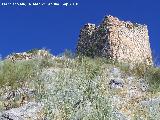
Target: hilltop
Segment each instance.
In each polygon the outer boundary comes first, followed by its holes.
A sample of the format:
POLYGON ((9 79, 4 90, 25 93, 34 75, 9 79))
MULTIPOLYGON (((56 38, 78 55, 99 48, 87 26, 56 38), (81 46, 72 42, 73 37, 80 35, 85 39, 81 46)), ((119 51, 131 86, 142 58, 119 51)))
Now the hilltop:
POLYGON ((159 109, 160 97, 159 93, 160 91, 159 87, 160 69, 143 64, 138 64, 131 69, 128 64, 119 63, 105 58, 91 58, 83 56, 74 56, 69 52, 64 53, 61 57, 57 57, 44 50, 32 50, 22 53, 12 54, 2 61, 0 63, 0 94, 1 92, 0 101, 0 118, 3 120, 44 120, 70 120, 74 119, 93 120, 109 120, 107 119, 116 120, 147 119, 153 119, 158 120, 160 114, 159 109))

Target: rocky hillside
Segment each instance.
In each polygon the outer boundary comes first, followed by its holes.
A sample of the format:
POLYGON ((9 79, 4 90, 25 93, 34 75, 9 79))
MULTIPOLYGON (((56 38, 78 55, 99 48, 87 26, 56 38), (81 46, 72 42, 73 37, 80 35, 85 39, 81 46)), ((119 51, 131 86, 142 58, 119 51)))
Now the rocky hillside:
POLYGON ((120 63, 102 58, 91 58, 83 56, 74 56, 68 52, 61 56, 57 57, 52 55, 46 50, 32 50, 27 52, 21 53, 13 54, 0 61, 0 119, 3 120, 159 120, 160 116, 160 69, 155 67, 150 66, 143 64, 138 64, 133 67, 128 64, 120 63))

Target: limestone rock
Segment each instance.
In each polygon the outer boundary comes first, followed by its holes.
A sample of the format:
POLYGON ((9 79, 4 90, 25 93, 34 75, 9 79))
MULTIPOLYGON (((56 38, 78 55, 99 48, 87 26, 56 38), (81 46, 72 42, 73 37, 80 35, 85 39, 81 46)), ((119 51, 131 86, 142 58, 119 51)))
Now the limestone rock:
POLYGON ((124 84, 123 80, 119 79, 112 79, 109 83, 111 89, 116 88, 123 88, 124 84))
POLYGON ((7 111, 1 112, 0 115, 0 120, 26 120, 30 119, 35 120, 39 120, 41 115, 39 114, 42 112, 42 108, 43 108, 42 104, 33 102, 31 102, 27 104, 18 108, 13 108, 7 111))
POLYGON ((143 79, 140 79, 139 81, 139 85, 140 89, 144 92, 148 90, 149 88, 149 83, 147 83, 147 81, 143 79))
POLYGON ((117 68, 112 68, 110 71, 110 77, 119 78, 121 77, 121 71, 117 68))
POLYGON ((9 55, 5 58, 9 60, 10 60, 14 62, 14 61, 27 60, 34 59, 45 58, 49 58, 54 57, 46 50, 42 50, 44 49, 40 50, 34 49, 36 50, 32 49, 34 50, 30 50, 26 52, 18 53, 14 53, 11 55, 9 55))

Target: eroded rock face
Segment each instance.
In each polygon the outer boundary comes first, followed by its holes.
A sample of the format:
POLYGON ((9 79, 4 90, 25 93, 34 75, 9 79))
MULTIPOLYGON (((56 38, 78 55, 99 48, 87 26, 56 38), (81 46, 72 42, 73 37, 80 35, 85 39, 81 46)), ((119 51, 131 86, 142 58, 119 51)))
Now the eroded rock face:
POLYGON ((86 24, 81 30, 77 47, 77 53, 80 54, 92 57, 106 57, 110 59, 116 60, 120 62, 135 63, 145 63, 149 65, 153 64, 150 46, 148 32, 147 26, 145 25, 136 24, 126 21, 128 22, 121 21, 117 18, 112 16, 106 16, 103 21, 100 25, 96 27, 95 24, 86 24))

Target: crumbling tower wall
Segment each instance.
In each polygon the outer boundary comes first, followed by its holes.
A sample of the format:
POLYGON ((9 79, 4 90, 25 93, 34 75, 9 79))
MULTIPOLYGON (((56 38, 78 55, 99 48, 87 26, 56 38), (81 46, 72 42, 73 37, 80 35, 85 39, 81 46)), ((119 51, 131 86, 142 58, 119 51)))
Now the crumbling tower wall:
POLYGON ((95 24, 86 24, 81 30, 77 47, 77 53, 80 54, 92 57, 104 57, 121 62, 134 63, 144 63, 149 65, 153 64, 152 58, 150 45, 149 41, 148 30, 146 25, 135 24, 128 21, 127 22, 121 21, 117 18, 112 16, 106 16, 103 21, 100 25, 96 27, 95 24))

